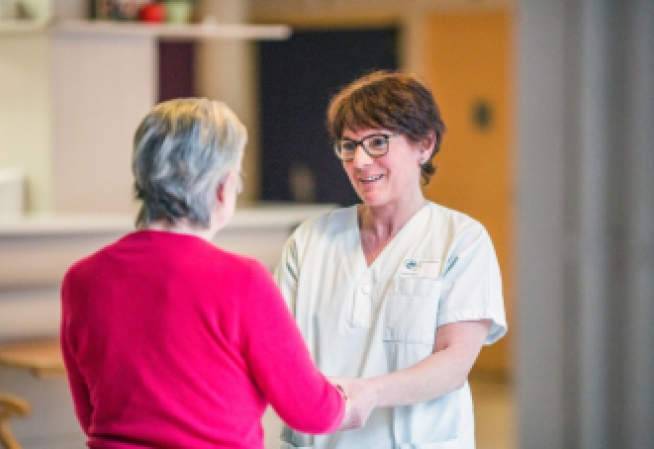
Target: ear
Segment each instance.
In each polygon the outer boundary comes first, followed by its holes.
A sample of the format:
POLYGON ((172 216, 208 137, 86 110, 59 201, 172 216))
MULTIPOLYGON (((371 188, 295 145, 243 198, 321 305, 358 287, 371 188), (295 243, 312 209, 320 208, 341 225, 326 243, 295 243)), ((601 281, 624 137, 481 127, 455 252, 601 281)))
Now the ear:
POLYGON ((226 187, 228 183, 232 182, 232 178, 234 174, 234 172, 232 171, 228 173, 223 182, 219 185, 216 191, 216 196, 219 203, 224 204, 226 197, 226 187))
POLYGON ((226 182, 222 182, 218 187, 215 192, 217 200, 219 203, 223 204, 225 200, 225 186, 226 182))
POLYGON ((434 131, 429 131, 428 135, 424 138, 420 147, 421 161, 426 161, 430 159, 434 150, 436 141, 436 136, 434 131))

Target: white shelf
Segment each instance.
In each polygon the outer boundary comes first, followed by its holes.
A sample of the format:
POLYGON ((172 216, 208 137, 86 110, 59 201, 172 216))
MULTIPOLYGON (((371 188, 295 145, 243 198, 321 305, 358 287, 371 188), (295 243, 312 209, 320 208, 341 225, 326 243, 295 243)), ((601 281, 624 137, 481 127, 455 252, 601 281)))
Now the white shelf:
POLYGON ((59 34, 84 36, 93 35, 148 37, 153 37, 163 40, 216 39, 267 40, 284 40, 289 38, 292 33, 291 27, 284 25, 219 24, 214 23, 192 24, 153 24, 134 22, 71 20, 56 21, 52 23, 48 21, 13 20, 9 21, 0 21, 0 35, 5 34, 34 33, 49 30, 59 34))
POLYGON ((164 24, 128 23, 120 22, 102 21, 66 20, 57 22, 50 29, 59 34, 82 35, 137 36, 154 37, 165 40, 212 39, 239 39, 262 40, 285 40, 291 36, 291 27, 284 25, 218 24, 214 23, 194 24, 164 24))

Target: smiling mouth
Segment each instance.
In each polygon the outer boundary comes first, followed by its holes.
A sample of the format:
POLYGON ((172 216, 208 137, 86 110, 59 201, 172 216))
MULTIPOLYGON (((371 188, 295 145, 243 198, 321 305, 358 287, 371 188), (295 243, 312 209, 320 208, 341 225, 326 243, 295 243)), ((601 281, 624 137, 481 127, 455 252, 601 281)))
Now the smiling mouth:
POLYGON ((381 175, 374 176, 367 178, 360 178, 360 181, 364 183, 369 183, 377 181, 383 178, 384 175, 383 174, 379 174, 381 175))

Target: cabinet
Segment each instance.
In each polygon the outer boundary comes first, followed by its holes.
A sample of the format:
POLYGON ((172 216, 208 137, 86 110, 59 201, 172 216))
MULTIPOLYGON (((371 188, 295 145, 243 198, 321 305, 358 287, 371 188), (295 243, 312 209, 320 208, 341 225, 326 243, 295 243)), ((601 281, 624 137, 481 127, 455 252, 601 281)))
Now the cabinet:
POLYGON ((162 24, 152 25, 67 20, 49 24, 28 24, 18 27, 0 26, 0 153, 0 167, 17 166, 24 169, 28 184, 27 204, 30 211, 62 213, 132 213, 135 209, 132 199, 130 165, 133 133, 142 117, 156 104, 158 97, 158 43, 163 40, 241 40, 286 39, 290 34, 290 28, 279 25, 174 25, 162 24))

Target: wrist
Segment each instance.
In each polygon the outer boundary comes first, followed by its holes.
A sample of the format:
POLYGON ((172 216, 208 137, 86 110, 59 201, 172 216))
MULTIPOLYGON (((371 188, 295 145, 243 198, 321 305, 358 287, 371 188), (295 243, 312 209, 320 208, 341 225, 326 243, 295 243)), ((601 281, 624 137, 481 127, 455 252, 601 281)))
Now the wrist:
POLYGON ((385 383, 384 380, 384 376, 376 376, 378 377, 370 378, 365 380, 368 384, 369 393, 369 397, 371 402, 372 408, 386 407, 387 405, 384 400, 384 387, 385 383))
POLYGON ((336 384, 333 386, 337 389, 341 396, 343 400, 347 400, 347 396, 344 391, 340 384, 336 384))

